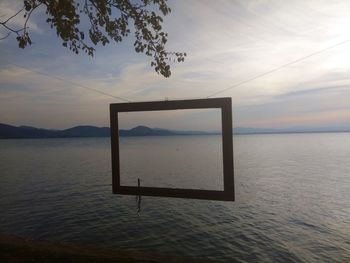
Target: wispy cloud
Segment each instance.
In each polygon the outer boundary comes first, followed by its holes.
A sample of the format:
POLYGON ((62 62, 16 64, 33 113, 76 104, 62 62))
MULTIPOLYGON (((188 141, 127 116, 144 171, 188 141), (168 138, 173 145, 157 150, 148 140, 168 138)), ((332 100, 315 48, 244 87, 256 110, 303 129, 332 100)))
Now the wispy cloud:
MULTIPOLYGON (((8 40, 0 43, 2 49, 0 67, 0 120, 19 124, 24 121, 37 123, 41 126, 59 128, 75 123, 108 124, 108 104, 117 100, 80 88, 65 82, 38 75, 10 65, 6 61, 12 62, 115 95, 128 98, 134 101, 186 98, 204 98, 218 91, 226 89, 255 76, 349 38, 350 16, 350 1, 344 1, 228 1, 179 1, 170 2, 172 12, 165 20, 165 26, 169 34, 169 50, 186 51, 189 55, 184 63, 174 64, 171 79, 165 79, 155 73, 146 57, 135 54, 132 49, 132 41, 128 39, 119 45, 104 48, 98 47, 94 59, 84 55, 76 56, 61 46, 53 31, 47 31, 41 17, 33 17, 33 30, 44 30, 45 34, 36 34, 34 40, 36 44, 24 50, 19 50, 14 42, 8 40), (55 114, 63 118, 52 118, 55 114)), ((233 100, 235 124, 243 126, 283 126, 303 123, 331 125, 347 122, 350 96, 349 90, 350 84, 350 43, 329 50, 257 79, 223 92, 218 96, 231 96, 233 100)), ((3 1, 0 5, 0 14, 16 11, 19 4, 14 1, 3 1)))

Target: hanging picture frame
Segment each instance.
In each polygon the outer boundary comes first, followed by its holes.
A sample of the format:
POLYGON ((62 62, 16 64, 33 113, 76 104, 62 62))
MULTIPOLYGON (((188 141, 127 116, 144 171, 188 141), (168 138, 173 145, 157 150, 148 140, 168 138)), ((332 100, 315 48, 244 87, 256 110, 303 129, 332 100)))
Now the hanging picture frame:
POLYGON ((211 200, 234 201, 235 197, 234 184, 233 149, 232 109, 232 103, 231 98, 211 98, 209 99, 181 100, 141 102, 117 103, 110 104, 111 146, 112 168, 112 189, 114 194, 129 195, 186 198, 211 200), (128 112, 145 112, 173 110, 184 110, 186 109, 220 109, 221 113, 223 166, 223 190, 182 189, 178 188, 150 187, 138 186, 127 186, 121 185, 120 174, 119 130, 118 114, 128 112))

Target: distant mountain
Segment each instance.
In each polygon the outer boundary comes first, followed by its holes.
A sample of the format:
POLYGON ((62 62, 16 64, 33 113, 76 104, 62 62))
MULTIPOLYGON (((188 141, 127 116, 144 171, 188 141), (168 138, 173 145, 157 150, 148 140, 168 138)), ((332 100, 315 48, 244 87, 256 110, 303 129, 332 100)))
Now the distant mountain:
MULTIPOLYGON (((197 131, 185 130, 187 131, 176 130, 172 130, 171 132, 176 135, 212 135, 221 134, 221 132, 213 132, 197 131)), ((158 128, 153 128, 153 130, 160 131, 168 131, 169 133, 169 130, 158 128)))
POLYGON ((75 126, 77 127, 70 128, 59 132, 60 137, 109 137, 110 135, 110 128, 108 127, 104 127, 86 126, 75 126))
POLYGON ((138 126, 129 130, 122 130, 124 129, 119 130, 119 135, 122 136, 163 136, 178 135, 174 132, 169 130, 163 129, 153 129, 146 126, 138 126))
MULTIPOLYGON (((42 129, 29 126, 20 126, 18 127, 0 123, 0 139, 21 138, 57 138, 80 137, 110 137, 110 127, 81 126, 78 126, 63 130, 58 130, 42 129)), ((186 135, 207 135, 222 134, 219 132, 189 131, 171 130, 156 128, 150 128, 146 126, 138 126, 128 130, 123 129, 119 130, 119 135, 123 137, 130 136, 163 136, 186 135)), ((238 128, 234 128, 234 134, 261 134, 284 133, 329 132, 350 132, 350 128, 346 127, 335 127, 331 128, 327 127, 313 128, 307 128, 299 127, 284 129, 254 128, 236 127, 238 128)))
POLYGON ((0 138, 41 138, 56 137, 56 131, 53 131, 44 129, 40 129, 32 127, 25 126, 17 127, 5 124, 0 124, 0 138))
POLYGON ((217 134, 212 132, 194 131, 190 131, 172 130, 157 128, 150 128, 146 126, 138 126, 129 130, 122 130, 124 129, 119 130, 119 135, 122 136, 165 136, 184 135, 206 135, 217 134))
MULTIPOLYGON (((34 127, 26 126, 21 126, 17 127, 5 124, 0 124, 0 139, 19 138, 57 138, 80 137, 110 137, 110 128, 108 127, 82 126, 78 126, 71 128, 63 130, 59 130, 39 129, 34 127)), ((198 131, 174 131, 165 129, 155 128, 150 128, 146 126, 138 126, 128 130, 123 129, 119 130, 119 135, 123 137, 130 136, 163 136, 186 135, 208 135, 213 133, 198 131)))
POLYGON ((77 137, 106 137, 110 136, 110 129, 107 127, 103 127, 101 128, 93 126, 79 126, 68 129, 62 130, 57 130, 41 129, 33 127, 27 126, 21 126, 17 127, 5 124, 0 124, 0 138, 4 139, 15 138, 54 138, 77 137))

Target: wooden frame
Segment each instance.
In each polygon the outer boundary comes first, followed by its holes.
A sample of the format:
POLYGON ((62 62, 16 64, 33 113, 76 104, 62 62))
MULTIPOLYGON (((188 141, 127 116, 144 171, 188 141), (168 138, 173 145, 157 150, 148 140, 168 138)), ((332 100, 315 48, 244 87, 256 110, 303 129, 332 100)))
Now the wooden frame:
POLYGON ((111 145, 112 167, 112 188, 114 194, 136 195, 143 196, 155 196, 168 197, 187 198, 213 200, 234 201, 235 196, 234 187, 233 147, 232 118, 232 105, 231 98, 215 98, 211 99, 182 100, 170 101, 139 102, 131 103, 120 103, 110 104, 111 145), (183 109, 206 109, 208 108, 217 108, 221 109, 222 123, 222 139, 223 161, 223 170, 224 190, 211 190, 189 189, 131 186, 124 186, 120 185, 119 141, 118 112, 124 112, 147 111, 176 110, 183 109))

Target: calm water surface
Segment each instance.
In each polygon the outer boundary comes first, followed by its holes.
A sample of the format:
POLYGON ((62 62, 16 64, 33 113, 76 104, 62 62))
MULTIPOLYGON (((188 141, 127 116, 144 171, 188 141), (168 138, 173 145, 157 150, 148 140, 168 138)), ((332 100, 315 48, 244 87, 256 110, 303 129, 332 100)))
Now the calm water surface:
MULTIPOLYGON (((110 141, 106 138, 11 140, 0 140, 0 233, 53 241, 63 241, 90 244, 113 248, 137 249, 162 253, 227 261, 290 262, 350 262, 350 133, 325 134, 251 135, 234 136, 236 202, 201 201, 166 198, 143 197, 141 214, 137 216, 136 197, 111 195, 110 141)), ((153 137, 151 145, 149 137, 139 138, 123 138, 121 142, 124 158, 123 176, 132 183, 136 174, 147 184, 158 182, 161 186, 171 184, 178 186, 221 189, 222 183, 219 179, 221 175, 219 136, 181 136, 177 137, 153 137), (168 154, 157 154, 157 170, 150 171, 151 163, 143 161, 151 146, 168 154), (171 169, 169 159, 182 164, 179 174, 171 169), (138 160, 138 166, 131 165, 138 160), (174 149, 180 153, 175 155, 174 149)))

